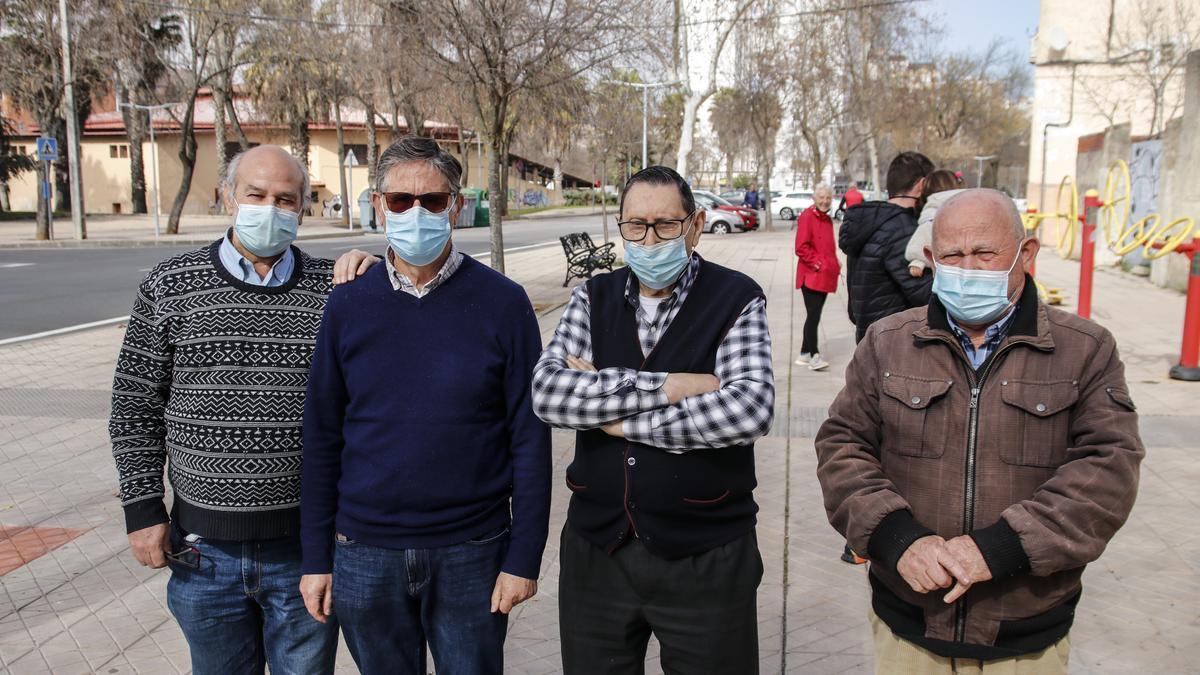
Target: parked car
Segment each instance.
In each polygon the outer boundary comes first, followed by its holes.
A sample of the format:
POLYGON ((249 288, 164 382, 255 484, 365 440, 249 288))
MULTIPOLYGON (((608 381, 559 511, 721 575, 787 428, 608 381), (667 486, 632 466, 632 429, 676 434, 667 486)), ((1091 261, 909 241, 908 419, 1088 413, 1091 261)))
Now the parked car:
POLYGON ((739 189, 737 190, 730 190, 722 192, 718 195, 722 198, 734 204, 742 204, 744 201, 746 191, 739 189))
MULTIPOLYGON (((720 218, 722 222, 727 222, 742 230, 750 230, 757 229, 759 224, 757 213, 752 209, 735 204, 711 192, 703 190, 693 190, 693 194, 698 204, 710 211, 714 210, 733 215, 741 222, 736 222, 735 218, 720 218)), ((723 233, 711 225, 709 232, 723 233)))
POLYGON ((813 193, 809 191, 784 192, 780 197, 773 199, 772 204, 773 211, 782 219, 788 221, 792 221, 804 210, 813 204, 813 193))

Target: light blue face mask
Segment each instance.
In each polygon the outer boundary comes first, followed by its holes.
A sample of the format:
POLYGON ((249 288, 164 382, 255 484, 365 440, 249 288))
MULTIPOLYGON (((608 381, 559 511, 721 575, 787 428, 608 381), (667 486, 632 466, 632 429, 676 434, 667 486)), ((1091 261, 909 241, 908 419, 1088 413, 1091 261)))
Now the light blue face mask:
POLYGON ((416 266, 428 265, 437 259, 444 249, 451 233, 449 217, 450 207, 439 213, 432 213, 421 206, 415 204, 402 213, 394 213, 384 208, 386 227, 386 239, 396 255, 409 264, 416 266))
POLYGON ((684 235, 649 247, 638 243, 625 242, 625 260, 640 282, 649 288, 659 290, 666 288, 676 281, 688 264, 689 259, 684 242, 684 235))
POLYGON ((238 204, 234 227, 238 240, 245 248, 258 257, 271 257, 281 254, 296 239, 299 225, 299 213, 268 205, 238 204))
POLYGON ((970 326, 980 326, 991 322, 1005 313, 1015 302, 1008 297, 1008 279, 1021 257, 1022 241, 1018 246, 1017 255, 1007 271, 969 270, 947 265, 936 265, 932 289, 953 319, 958 323, 970 326))

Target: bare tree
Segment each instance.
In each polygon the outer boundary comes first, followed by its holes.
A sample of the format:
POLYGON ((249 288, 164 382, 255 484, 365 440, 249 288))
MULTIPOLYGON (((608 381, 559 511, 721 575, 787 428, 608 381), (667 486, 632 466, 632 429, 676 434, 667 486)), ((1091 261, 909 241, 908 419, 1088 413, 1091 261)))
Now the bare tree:
POLYGON ((489 144, 489 190, 491 229, 491 262, 494 269, 504 272, 502 212, 506 202, 503 180, 507 173, 509 146, 518 122, 514 102, 525 93, 553 86, 582 74, 608 59, 618 46, 617 0, 568 0, 526 3, 516 0, 435 0, 423 15, 437 30, 432 32, 434 53, 446 67, 455 84, 469 92, 480 130, 489 144))
POLYGON ((1180 86, 1189 52, 1200 48, 1200 12, 1194 0, 1137 0, 1124 14, 1129 19, 1114 31, 1114 48, 1122 61, 1128 64, 1128 79, 1138 89, 1148 93, 1150 118, 1149 133, 1154 136, 1161 134, 1167 121, 1178 115, 1182 108, 1184 96, 1179 92, 1172 96, 1171 88, 1180 86))

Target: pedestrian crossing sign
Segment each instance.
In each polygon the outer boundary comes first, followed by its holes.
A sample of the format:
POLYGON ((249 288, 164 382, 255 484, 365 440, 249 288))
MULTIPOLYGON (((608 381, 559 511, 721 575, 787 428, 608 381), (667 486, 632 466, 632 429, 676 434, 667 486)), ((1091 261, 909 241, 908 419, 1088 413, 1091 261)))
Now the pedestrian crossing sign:
POLYGON ((58 158, 58 152, 57 139, 52 137, 39 137, 36 142, 37 156, 39 161, 56 161, 58 158))

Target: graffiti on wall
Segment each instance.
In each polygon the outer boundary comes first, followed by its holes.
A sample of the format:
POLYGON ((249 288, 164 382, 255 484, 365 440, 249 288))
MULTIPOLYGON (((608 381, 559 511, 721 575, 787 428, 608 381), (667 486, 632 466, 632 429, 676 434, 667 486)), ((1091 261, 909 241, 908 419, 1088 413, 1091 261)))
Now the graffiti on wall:
MULTIPOLYGON (((1163 148, 1161 138, 1131 143, 1129 168, 1131 181, 1130 210, 1129 222, 1134 223, 1149 215, 1158 211, 1159 179, 1163 148)), ((1140 248, 1124 257, 1126 263, 1133 266, 1145 264, 1140 248)))

